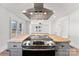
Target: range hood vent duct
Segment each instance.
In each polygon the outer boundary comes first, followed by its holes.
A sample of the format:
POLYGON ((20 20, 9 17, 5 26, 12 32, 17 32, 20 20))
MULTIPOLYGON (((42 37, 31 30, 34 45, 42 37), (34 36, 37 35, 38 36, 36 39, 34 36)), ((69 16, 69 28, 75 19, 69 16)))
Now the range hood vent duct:
POLYGON ((34 3, 34 6, 35 12, 42 12, 43 7, 43 3, 34 3))

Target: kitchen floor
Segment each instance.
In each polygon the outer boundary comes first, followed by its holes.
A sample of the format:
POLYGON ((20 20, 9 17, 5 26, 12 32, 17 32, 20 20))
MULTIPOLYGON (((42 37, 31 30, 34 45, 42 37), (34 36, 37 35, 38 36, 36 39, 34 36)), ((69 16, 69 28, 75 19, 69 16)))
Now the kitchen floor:
POLYGON ((1 51, 0 56, 9 56, 9 52, 10 51, 6 50, 2 52, 1 51))
POLYGON ((75 48, 71 48, 69 54, 70 52, 70 56, 79 56, 79 49, 75 48))
MULTIPOLYGON (((73 48, 71 48, 69 54, 70 52, 70 56, 79 56, 79 49, 75 48, 71 47, 73 48)), ((0 56, 9 56, 9 52, 10 51, 6 50, 2 52, 1 51, 0 56)))

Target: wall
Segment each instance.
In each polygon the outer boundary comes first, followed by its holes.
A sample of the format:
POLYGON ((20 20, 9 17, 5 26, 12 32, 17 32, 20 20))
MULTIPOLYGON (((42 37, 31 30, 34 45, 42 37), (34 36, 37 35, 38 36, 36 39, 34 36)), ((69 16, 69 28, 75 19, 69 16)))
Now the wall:
POLYGON ((69 30, 69 17, 67 16, 63 17, 62 18, 57 20, 56 23, 56 33, 58 36, 62 36, 63 37, 68 38, 69 32, 68 34, 69 30))
POLYGON ((65 34, 68 34, 68 38, 69 37, 71 41, 71 45, 77 48, 79 48, 79 10, 75 11, 69 15, 65 16, 62 22, 61 23, 60 28, 61 26, 61 31, 62 35, 60 34, 63 38, 64 34, 66 38, 67 35, 65 34))
POLYGON ((52 27, 51 25, 52 29, 52 34, 57 34, 55 35, 61 36, 66 38, 70 38, 71 42, 71 45, 77 48, 79 48, 79 10, 78 10, 76 11, 75 11, 68 15, 56 20, 52 21, 52 27))
POLYGON ((78 10, 74 12, 70 15, 70 36, 72 43, 71 41, 71 45, 75 46, 75 47, 79 48, 79 10, 78 10))
POLYGON ((10 30, 9 32, 10 28, 10 21, 12 20, 16 20, 19 24, 20 22, 23 23, 23 33, 29 33, 29 28, 28 30, 29 23, 26 21, 22 19, 21 19, 10 12, 8 11, 4 8, 0 6, 0 52, 6 49, 7 47, 8 40, 10 40, 10 30))
POLYGON ((55 16, 53 15, 49 18, 50 24, 50 34, 56 34, 56 23, 55 16))

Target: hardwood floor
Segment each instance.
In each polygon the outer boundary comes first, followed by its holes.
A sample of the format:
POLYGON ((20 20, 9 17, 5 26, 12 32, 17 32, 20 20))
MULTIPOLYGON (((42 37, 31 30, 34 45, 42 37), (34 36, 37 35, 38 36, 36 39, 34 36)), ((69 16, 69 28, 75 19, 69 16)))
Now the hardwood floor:
MULTIPOLYGON (((69 52, 69 56, 79 56, 79 49, 72 47, 69 52)), ((1 51, 0 56, 9 56, 9 52, 10 51, 6 50, 2 52, 1 51)))
POLYGON ((79 56, 79 49, 75 48, 71 48, 69 54, 71 56, 79 56))
POLYGON ((9 56, 9 52, 10 51, 6 50, 2 52, 1 51, 0 56, 9 56))

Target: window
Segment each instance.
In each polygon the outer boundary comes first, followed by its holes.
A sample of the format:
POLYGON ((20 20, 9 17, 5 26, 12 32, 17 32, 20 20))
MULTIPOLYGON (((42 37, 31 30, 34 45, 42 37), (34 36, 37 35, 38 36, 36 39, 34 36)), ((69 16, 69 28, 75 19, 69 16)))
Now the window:
POLYGON ((17 22, 13 20, 11 22, 11 38, 16 36, 17 34, 17 22))

